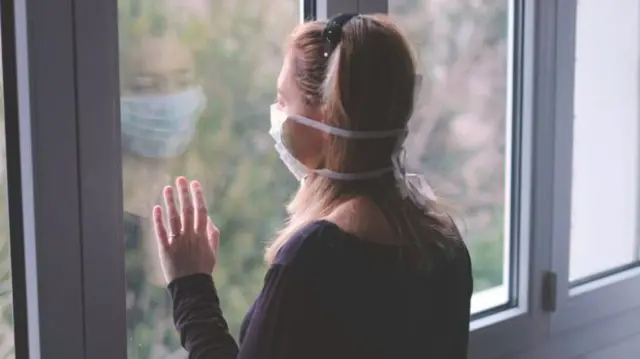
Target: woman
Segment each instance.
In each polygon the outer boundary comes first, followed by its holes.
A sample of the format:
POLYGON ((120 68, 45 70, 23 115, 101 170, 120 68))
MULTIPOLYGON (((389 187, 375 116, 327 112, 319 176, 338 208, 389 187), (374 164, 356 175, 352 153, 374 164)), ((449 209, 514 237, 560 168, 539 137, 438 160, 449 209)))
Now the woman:
POLYGON ((416 70, 408 43, 387 17, 343 14, 324 22, 315 21, 302 24, 292 33, 278 82, 278 102, 271 107, 271 132, 281 158, 302 184, 288 207, 290 219, 265 252, 269 267, 262 290, 243 322, 239 348, 230 334, 222 314, 212 278, 220 234, 209 218, 199 183, 176 180, 181 214, 174 203, 172 186, 164 189, 169 228, 164 226, 162 209, 154 207, 154 219, 164 272, 174 304, 174 321, 190 358, 262 358, 287 359, 340 358, 412 358, 461 359, 466 357, 472 284, 470 257, 452 220, 403 173, 401 147, 412 112, 416 70))

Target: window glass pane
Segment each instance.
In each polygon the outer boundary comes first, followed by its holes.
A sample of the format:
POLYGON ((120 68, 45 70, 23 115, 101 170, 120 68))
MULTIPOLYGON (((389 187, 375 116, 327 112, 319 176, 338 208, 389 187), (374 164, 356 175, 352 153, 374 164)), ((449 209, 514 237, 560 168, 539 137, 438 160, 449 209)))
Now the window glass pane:
POLYGON ((180 174, 202 182, 213 218, 223 235, 215 277, 224 313, 233 334, 237 334, 243 316, 260 289, 265 271, 263 258, 264 246, 284 220, 284 208, 273 203, 285 203, 296 187, 296 181, 284 168, 273 148, 273 143, 269 136, 269 107, 275 100, 276 80, 281 65, 283 45, 287 35, 300 20, 300 0, 119 0, 119 13, 124 202, 126 230, 127 318, 130 359, 186 358, 172 323, 170 303, 158 261, 150 216, 153 205, 161 203, 161 189, 180 174))
MULTIPOLYGON (((2 74, 0 70, 0 358, 7 359, 15 358, 14 347, 13 314, 13 306, 11 272, 10 243, 9 223, 7 189, 6 155, 4 117, 4 94, 2 74)), ((0 69, 2 68, 2 62, 0 58, 0 69)))
POLYGON ((571 255, 569 275, 572 281, 589 279, 627 267, 639 258, 638 238, 639 158, 640 111, 638 106, 640 93, 640 3, 635 0, 622 0, 611 2, 592 0, 578 0, 577 7, 573 149, 572 188, 571 255))
POLYGON ((507 134, 511 132, 508 83, 510 27, 510 0, 467 1, 459 0, 437 1, 389 0, 390 12, 408 35, 416 51, 423 82, 410 128, 411 134, 408 143, 409 163, 424 172, 438 195, 462 220, 461 228, 471 252, 474 268, 475 292, 472 304, 472 313, 507 303, 510 268, 510 174, 511 138, 507 134))

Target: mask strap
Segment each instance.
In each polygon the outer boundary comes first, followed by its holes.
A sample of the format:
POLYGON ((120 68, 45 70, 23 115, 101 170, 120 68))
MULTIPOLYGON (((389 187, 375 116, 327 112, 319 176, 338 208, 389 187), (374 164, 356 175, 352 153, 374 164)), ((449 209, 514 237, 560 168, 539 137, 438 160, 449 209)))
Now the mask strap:
POLYGON ((330 126, 318 121, 313 120, 298 116, 293 115, 288 117, 299 123, 333 135, 349 138, 364 139, 372 139, 392 137, 406 133, 407 129, 400 129, 380 131, 359 131, 342 129, 330 126))
POLYGON ((323 169, 314 170, 313 172, 321 176, 333 179, 349 181, 350 180, 361 180, 374 178, 379 177, 395 169, 392 167, 385 168, 366 172, 358 173, 347 173, 335 172, 325 168, 323 169))

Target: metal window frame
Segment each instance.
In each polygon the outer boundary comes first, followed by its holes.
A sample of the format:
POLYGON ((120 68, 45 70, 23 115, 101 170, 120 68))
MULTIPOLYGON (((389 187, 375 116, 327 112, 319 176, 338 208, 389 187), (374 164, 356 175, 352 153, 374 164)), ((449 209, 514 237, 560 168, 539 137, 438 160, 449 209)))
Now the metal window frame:
POLYGON ((317 19, 320 20, 327 19, 334 15, 341 13, 358 13, 358 0, 315 0, 316 6, 316 11, 317 19))
POLYGON ((17 61, 15 11, 13 2, 1 2, 0 23, 2 27, 3 85, 4 106, 3 110, 5 121, 4 129, 5 133, 7 186, 7 203, 10 227, 9 233, 12 279, 12 293, 14 324, 14 349, 17 357, 29 357, 29 333, 27 292, 35 290, 27 287, 26 248, 24 239, 22 195, 20 145, 21 141, 20 137, 19 108, 17 61))
POLYGON ((16 355, 21 358, 60 357, 78 359, 85 355, 83 272, 81 236, 79 178, 77 138, 74 40, 73 5, 72 0, 55 0, 44 2, 29 0, 4 1, 2 5, 4 63, 3 74, 5 79, 7 155, 10 228, 12 251, 12 269, 16 280, 14 294, 16 319, 27 322, 16 323, 16 355))
POLYGON ((388 13, 388 0, 357 0, 357 12, 363 14, 386 13, 388 13))
POLYGON ((9 206, 16 327, 16 357, 21 358, 126 358, 124 262, 120 178, 118 105, 117 34, 117 2, 93 0, 15 0, 2 2, 2 36, 7 148, 9 206))
POLYGON ((544 342, 548 336, 549 318, 543 310, 542 286, 544 275, 551 268, 551 248, 549 224, 552 220, 551 204, 547 200, 553 185, 552 172, 548 164, 554 117, 549 115, 552 110, 554 68, 550 62, 555 37, 549 24, 555 17, 552 2, 546 1, 535 2, 516 0, 522 8, 521 24, 513 24, 522 35, 520 48, 513 48, 511 62, 512 100, 508 102, 513 106, 511 118, 513 128, 521 131, 513 133, 514 148, 520 151, 519 167, 513 168, 520 173, 513 176, 519 183, 519 206, 512 209, 512 214, 518 217, 513 219, 518 222, 519 232, 515 233, 517 242, 512 245, 518 250, 514 252, 516 260, 518 306, 471 322, 469 358, 494 358, 504 356, 544 342))
MULTIPOLYGON (((556 121, 554 131, 554 190, 552 195, 554 206, 554 217, 552 238, 553 242, 553 269, 558 275, 558 310, 551 316, 551 332, 555 334, 581 327, 598 326, 597 322, 602 322, 603 334, 611 329, 606 320, 615 316, 640 310, 640 304, 637 299, 637 293, 640 293, 640 268, 632 266, 628 269, 615 272, 607 276, 575 286, 569 281, 571 200, 573 145, 575 45, 576 35, 577 0, 556 1, 556 22, 555 27, 557 36, 556 53, 555 115, 556 121)), ((621 326, 618 331, 625 331, 621 326)))
POLYGON ((317 18, 317 0, 302 0, 301 13, 301 15, 302 21, 311 20, 313 20, 317 18))
POLYGON ((75 31, 77 136, 82 236, 83 287, 85 318, 85 357, 94 359, 127 358, 125 255, 121 152, 118 17, 117 1, 89 0, 75 0, 73 18, 75 31))

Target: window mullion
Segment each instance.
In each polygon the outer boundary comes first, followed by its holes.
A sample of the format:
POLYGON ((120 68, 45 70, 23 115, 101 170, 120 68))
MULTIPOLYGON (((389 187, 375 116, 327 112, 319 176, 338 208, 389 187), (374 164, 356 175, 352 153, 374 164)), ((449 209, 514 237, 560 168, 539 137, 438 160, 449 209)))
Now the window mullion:
POLYGON ((358 0, 316 0, 317 8, 317 19, 326 19, 330 17, 339 13, 354 13, 358 12, 358 0))
POLYGON ((384 14, 388 13, 389 4, 389 0, 358 0, 358 13, 368 14, 375 13, 384 13, 384 14))
POLYGON ((84 333, 86 340, 86 358, 99 359, 127 358, 125 260, 125 242, 123 236, 123 210, 121 144, 119 98, 120 100, 118 61, 118 1, 74 0, 74 27, 76 71, 79 161, 81 234, 82 238, 83 287, 85 311, 84 333))

